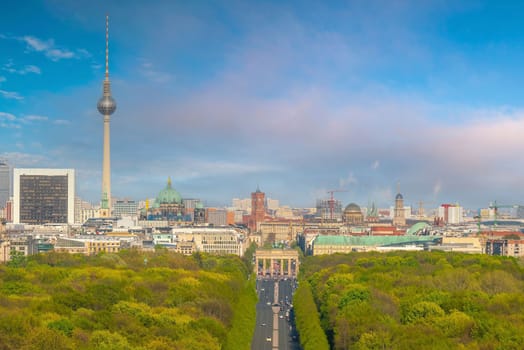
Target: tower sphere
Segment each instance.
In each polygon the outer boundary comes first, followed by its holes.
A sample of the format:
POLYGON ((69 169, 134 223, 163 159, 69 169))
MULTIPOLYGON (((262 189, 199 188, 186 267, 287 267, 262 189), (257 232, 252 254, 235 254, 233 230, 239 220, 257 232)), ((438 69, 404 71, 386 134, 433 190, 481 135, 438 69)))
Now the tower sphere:
POLYGON ((98 102, 97 107, 98 111, 103 115, 110 115, 114 113, 116 109, 116 103, 114 99, 110 96, 102 96, 98 102))

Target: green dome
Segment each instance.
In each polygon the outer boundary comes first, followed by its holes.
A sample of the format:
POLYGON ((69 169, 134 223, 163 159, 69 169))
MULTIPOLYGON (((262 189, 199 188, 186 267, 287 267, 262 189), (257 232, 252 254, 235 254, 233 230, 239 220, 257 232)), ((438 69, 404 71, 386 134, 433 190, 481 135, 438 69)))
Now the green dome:
POLYGON ((178 192, 174 189, 173 190, 171 180, 172 179, 168 178, 167 186, 160 192, 156 199, 155 203, 156 205, 165 204, 181 204, 182 202, 182 198, 178 192))

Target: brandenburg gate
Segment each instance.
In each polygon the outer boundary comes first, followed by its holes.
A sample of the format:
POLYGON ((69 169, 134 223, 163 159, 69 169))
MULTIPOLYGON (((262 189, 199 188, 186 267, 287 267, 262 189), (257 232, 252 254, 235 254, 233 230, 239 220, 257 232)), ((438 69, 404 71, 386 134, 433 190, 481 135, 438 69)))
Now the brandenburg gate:
POLYGON ((257 249, 255 252, 255 273, 262 276, 281 277, 295 277, 298 275, 299 267, 298 251, 290 249, 289 250, 281 249, 257 249))

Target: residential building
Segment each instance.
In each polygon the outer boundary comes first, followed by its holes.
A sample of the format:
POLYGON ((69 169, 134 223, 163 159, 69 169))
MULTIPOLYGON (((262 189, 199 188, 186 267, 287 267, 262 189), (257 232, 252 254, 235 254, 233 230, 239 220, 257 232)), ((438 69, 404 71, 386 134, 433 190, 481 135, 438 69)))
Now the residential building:
POLYGON ((442 204, 438 209, 438 217, 443 220, 443 223, 448 224, 460 224, 464 222, 464 217, 463 208, 457 204, 442 204))

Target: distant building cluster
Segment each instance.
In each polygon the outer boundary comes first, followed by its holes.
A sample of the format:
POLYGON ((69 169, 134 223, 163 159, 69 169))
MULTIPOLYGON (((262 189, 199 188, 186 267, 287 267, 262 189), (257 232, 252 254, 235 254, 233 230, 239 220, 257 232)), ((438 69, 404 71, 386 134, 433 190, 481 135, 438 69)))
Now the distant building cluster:
MULTIPOLYGON (((8 262, 14 254, 28 255, 44 253, 51 250, 86 255, 117 252, 122 249, 153 249, 158 245, 182 254, 204 253, 243 255, 246 248, 252 243, 266 247, 290 247, 295 241, 305 253, 313 255, 375 250, 442 250, 510 256, 524 256, 522 227, 524 223, 524 206, 494 203, 476 212, 468 212, 458 204, 443 203, 428 214, 423 207, 424 201, 419 201, 418 214, 406 202, 398 187, 396 197, 390 199, 389 208, 379 208, 370 202, 365 209, 352 201, 346 205, 334 197, 337 192, 348 192, 342 189, 328 191, 330 198, 319 198, 311 208, 297 208, 281 205, 278 199, 268 197, 258 186, 249 198, 233 198, 231 207, 209 207, 199 198, 185 198, 174 188, 170 177, 155 198, 140 200, 114 197, 111 191, 110 141, 110 117, 116 110, 116 103, 112 96, 109 75, 108 35, 106 35, 106 66, 102 97, 98 101, 97 108, 103 119, 103 146, 100 202, 95 204, 84 201, 76 194, 75 169, 11 168, 7 161, 0 159, 0 262, 8 262)), ((277 268, 266 256, 259 267, 263 270, 284 272, 283 264, 277 268)), ((106 33, 108 33, 108 18, 106 18, 106 33)))
POLYGON ((75 190, 75 171, 71 169, 10 168, 5 161, 0 161, 0 198, 2 202, 2 224, 0 234, 0 262, 7 262, 13 254, 33 255, 51 250, 86 255, 117 252, 122 249, 151 249, 161 246, 186 255, 198 252, 242 255, 249 244, 289 247, 294 241, 308 254, 316 255, 359 251, 420 250, 442 250, 510 256, 524 256, 524 237, 520 230, 522 223, 518 218, 524 211, 519 208, 493 205, 469 216, 459 204, 443 203, 429 215, 413 214, 410 206, 405 206, 403 194, 397 193, 391 208, 381 210, 373 203, 364 208, 355 203, 349 203, 344 207, 341 201, 334 199, 319 199, 314 208, 293 208, 280 205, 279 200, 268 198, 258 186, 249 198, 232 200, 232 207, 206 207, 201 199, 182 197, 174 187, 170 178, 155 198, 139 201, 126 198, 112 198, 110 216, 104 206, 85 202, 77 196, 75 190), (517 226, 507 227, 513 217, 517 226), (490 226, 490 220, 496 224, 490 226))

